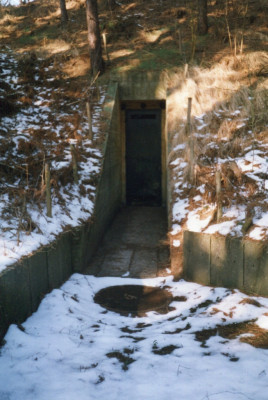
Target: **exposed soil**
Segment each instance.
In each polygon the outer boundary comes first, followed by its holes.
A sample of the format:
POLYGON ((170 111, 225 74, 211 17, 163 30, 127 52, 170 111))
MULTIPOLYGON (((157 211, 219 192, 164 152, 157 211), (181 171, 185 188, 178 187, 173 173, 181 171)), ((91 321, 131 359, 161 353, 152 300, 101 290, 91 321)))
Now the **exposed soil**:
POLYGON ((202 347, 206 347, 206 341, 211 337, 217 335, 229 340, 238 338, 242 342, 247 343, 257 348, 268 349, 268 332, 254 324, 254 321, 248 321, 246 322, 236 323, 224 325, 218 325, 214 328, 206 329, 196 332, 195 331, 195 336, 196 340, 202 342, 202 347))
POLYGON ((169 346, 165 346, 161 348, 157 348, 157 346, 154 347, 152 351, 154 354, 159 355, 165 355, 170 354, 175 350, 181 347, 173 345, 167 345, 169 346))
MULTIPOLYGON (((142 316, 151 311, 156 311, 159 313, 168 313, 170 310, 169 305, 172 301, 172 296, 170 292, 163 289, 153 287, 138 285, 125 285, 121 286, 113 286, 101 290, 94 296, 94 301, 109 310, 125 315, 142 316)), ((120 329, 124 332, 131 333, 141 332, 144 327, 134 330, 127 327, 120 329)))
POLYGON ((128 338, 133 339, 133 343, 137 343, 141 341, 145 340, 145 337, 141 337, 128 335, 123 335, 119 337, 122 338, 128 338))
POLYGON ((123 352, 119 351, 115 351, 107 353, 106 356, 109 358, 116 358, 122 365, 122 369, 125 371, 127 371, 129 367, 129 365, 135 361, 136 360, 129 356, 129 355, 134 353, 134 349, 124 349, 123 352))
POLYGON ((172 331, 165 331, 164 334, 170 334, 172 335, 182 333, 180 332, 188 330, 192 327, 191 326, 188 322, 184 328, 177 328, 176 330, 172 331))

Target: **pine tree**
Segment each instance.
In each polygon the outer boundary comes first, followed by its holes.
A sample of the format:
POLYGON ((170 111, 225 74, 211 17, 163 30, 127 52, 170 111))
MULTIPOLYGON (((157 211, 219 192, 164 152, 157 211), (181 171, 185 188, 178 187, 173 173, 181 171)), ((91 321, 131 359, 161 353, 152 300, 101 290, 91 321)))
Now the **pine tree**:
POLYGON ((86 14, 88 30, 88 37, 91 67, 92 72, 95 76, 98 72, 102 73, 104 70, 104 62, 102 56, 101 38, 100 34, 98 14, 98 9, 97 0, 86 0, 86 14))
POLYGON ((207 11, 207 0, 198 0, 198 32, 200 35, 204 35, 206 34, 208 30, 207 11))
POLYGON ((61 17, 61 21, 64 25, 68 20, 68 15, 66 7, 66 1, 64 0, 60 0, 61 17))

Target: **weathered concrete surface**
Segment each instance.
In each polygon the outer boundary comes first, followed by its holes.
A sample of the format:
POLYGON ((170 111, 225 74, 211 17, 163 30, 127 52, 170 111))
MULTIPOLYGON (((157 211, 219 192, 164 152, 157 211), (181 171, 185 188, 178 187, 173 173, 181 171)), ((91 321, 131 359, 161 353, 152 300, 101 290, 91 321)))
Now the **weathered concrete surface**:
POLYGON ((253 294, 257 294, 265 296, 268 296, 268 244, 263 243, 249 240, 244 240, 244 286, 246 291, 253 294))
POLYGON ((81 272, 85 263, 86 254, 87 236, 87 230, 89 229, 88 224, 79 226, 74 228, 72 232, 71 249, 72 264, 73 272, 81 272))
POLYGON ((217 286, 222 286, 230 288, 243 288, 243 245, 241 240, 233 238, 223 236, 211 235, 211 261, 210 265, 211 277, 210 284, 217 286))
POLYGON ((47 264, 48 278, 49 290, 59 287, 71 274, 73 270, 72 266, 71 249, 72 245, 70 233, 65 233, 59 237, 57 241, 47 248, 47 264))
POLYGON ((167 95, 167 85, 165 75, 162 71, 134 71, 136 72, 129 71, 131 72, 120 73, 119 75, 115 75, 112 79, 116 81, 120 82, 119 88, 120 92, 120 100, 124 101, 131 100, 162 100, 166 99, 167 95))
POLYGON ((200 234, 195 232, 185 231, 184 233, 183 246, 184 272, 185 278, 198 283, 207 285, 210 284, 210 239, 211 241, 210 235, 204 234, 200 234))
POLYGON ((130 277, 141 278, 160 276, 164 276, 170 273, 166 270, 169 266, 169 258, 168 245, 166 242, 167 226, 166 209, 159 207, 126 207, 119 212, 105 236, 95 256, 90 263, 88 267, 84 272, 98 276, 121 276, 126 275, 130 277))
POLYGON ((0 332, 3 336, 8 326, 12 323, 19 323, 26 319, 31 314, 32 310, 31 296, 29 274, 29 270, 27 260, 23 260, 14 266, 6 268, 1 275, 0 284, 0 302, 1 306, 0 325, 0 332))
POLYGON ((28 266, 29 270, 30 280, 30 286, 32 305, 32 312, 36 311, 43 297, 49 290, 49 285, 47 263, 47 253, 45 249, 41 249, 41 250, 35 253, 32 257, 27 259, 28 266))
POLYGON ((24 258, 13 265, 5 269, 0 275, 0 340, 5 333, 9 325, 12 323, 18 324, 24 321, 30 314, 36 310, 45 294, 54 288, 58 287, 69 277, 72 272, 71 245, 71 237, 70 233, 64 233, 50 246, 44 246, 32 255, 24 258))
POLYGON ((118 84, 114 83, 109 86, 104 105, 103 120, 103 129, 106 134, 106 139, 103 144, 103 162, 99 181, 97 186, 97 190, 93 214, 90 222, 79 227, 73 228, 72 239, 72 255, 73 271, 78 272, 82 272, 89 262, 113 217, 121 205, 122 201, 122 147, 120 131, 120 122, 118 84))
POLYGON ((184 277, 189 280, 208 285, 219 286, 230 288, 237 288, 247 293, 259 295, 268 296, 268 244, 257 241, 247 240, 236 238, 184 231, 184 255, 183 257, 184 277))

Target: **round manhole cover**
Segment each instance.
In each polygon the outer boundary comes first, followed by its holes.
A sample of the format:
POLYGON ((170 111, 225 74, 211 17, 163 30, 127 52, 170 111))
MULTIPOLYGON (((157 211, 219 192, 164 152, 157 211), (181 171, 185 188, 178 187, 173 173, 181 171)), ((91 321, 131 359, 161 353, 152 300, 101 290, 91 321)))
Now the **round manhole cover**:
POLYGON ((123 315, 127 315, 131 314, 137 316, 141 316, 150 311, 156 311, 160 313, 166 313, 170 311, 169 305, 173 298, 172 294, 168 290, 164 289, 147 286, 137 285, 121 285, 119 286, 114 286, 105 288, 99 291, 94 297, 94 301, 109 310, 117 312, 123 315))

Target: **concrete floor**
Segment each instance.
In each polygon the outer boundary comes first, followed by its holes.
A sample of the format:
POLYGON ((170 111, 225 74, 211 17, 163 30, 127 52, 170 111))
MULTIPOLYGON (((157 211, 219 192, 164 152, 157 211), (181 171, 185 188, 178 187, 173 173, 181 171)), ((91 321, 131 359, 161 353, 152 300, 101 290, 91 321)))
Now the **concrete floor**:
POLYGON ((125 276, 139 278, 146 278, 160 276, 165 276, 170 274, 169 267, 169 247, 166 239, 167 231, 167 222, 166 209, 159 207, 125 207, 118 213, 109 229, 106 233, 97 251, 85 273, 100 276, 125 276))

